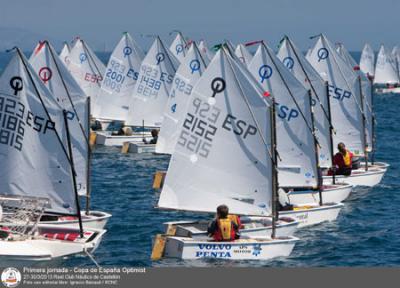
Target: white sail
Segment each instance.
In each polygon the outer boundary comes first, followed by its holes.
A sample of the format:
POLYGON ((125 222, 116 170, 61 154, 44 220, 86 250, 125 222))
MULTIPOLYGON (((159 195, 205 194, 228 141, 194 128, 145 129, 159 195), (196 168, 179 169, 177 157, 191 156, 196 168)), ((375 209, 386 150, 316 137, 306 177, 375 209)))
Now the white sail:
POLYGON ((192 91, 193 87, 201 76, 206 68, 206 64, 195 42, 193 42, 185 57, 181 63, 175 75, 168 100, 167 104, 164 111, 164 119, 160 131, 156 147, 156 152, 161 153, 172 154, 179 136, 180 132, 179 128, 182 126, 182 122, 185 116, 189 98, 192 91))
POLYGON ((68 60, 67 66, 69 70, 73 76, 87 96, 91 98, 91 114, 95 117, 97 117, 99 110, 96 104, 97 102, 97 95, 98 95, 105 70, 105 66, 104 65, 90 48, 84 40, 78 38, 75 44, 71 50, 68 60))
POLYGON ((278 160, 278 167, 279 171, 278 176, 280 186, 300 187, 317 187, 317 167, 314 139, 312 133, 311 106, 309 92, 304 87, 282 63, 275 55, 272 49, 262 43, 248 66, 249 70, 262 86, 266 92, 274 96, 276 103, 276 118, 277 148, 281 160, 278 160))
POLYGON ((144 58, 144 54, 142 50, 128 33, 125 32, 110 57, 103 79, 97 101, 97 105, 99 108, 98 118, 118 120, 127 120, 129 105, 139 73, 140 66, 144 58))
POLYGON ((60 58, 63 62, 65 64, 67 63, 69 54, 71 49, 68 43, 66 42, 65 41, 62 49, 59 55, 60 58))
POLYGON ((76 215, 77 211, 70 166, 66 150, 65 135, 57 135, 57 127, 63 127, 64 119, 61 107, 47 89, 43 85, 26 59, 19 50, 12 58, 0 78, 0 116, 1 120, 0 133, 0 161, 1 165, 0 182, 0 193, 4 195, 18 195, 49 198, 51 207, 47 210, 54 212, 76 215))
POLYGON ((242 44, 238 44, 235 50, 235 52, 236 56, 240 59, 243 64, 247 65, 251 62, 252 56, 245 46, 242 44))
POLYGON ((231 213, 250 215, 262 215, 271 213, 271 190, 272 166, 268 150, 270 146, 271 132, 269 106, 257 89, 253 88, 253 78, 247 78, 246 74, 242 73, 242 66, 234 59, 229 56, 225 49, 220 49, 194 88, 189 100, 189 106, 181 129, 181 133, 174 153, 171 160, 167 176, 159 199, 158 206, 164 208, 209 212, 214 212, 219 204, 228 204, 231 213))
POLYGON ((397 45, 393 47, 391 54, 391 56, 394 61, 395 66, 397 74, 399 75, 400 71, 400 49, 397 45))
POLYGON ((187 44, 183 36, 179 31, 171 44, 169 48, 169 49, 171 52, 179 61, 180 63, 185 58, 187 51, 187 44))
MULTIPOLYGON (((88 165, 87 161, 89 153, 88 141, 89 131, 87 97, 61 60, 57 55, 53 47, 47 41, 41 42, 34 52, 29 61, 35 71, 44 85, 51 92, 41 97, 51 96, 63 109, 68 111, 69 128, 71 136, 72 149, 74 165, 76 173, 77 189, 79 194, 86 194, 87 190, 87 179, 88 165)), ((64 126, 57 128, 58 133, 61 135, 66 132, 61 130, 64 126)))
POLYGON ((372 91, 371 82, 366 74, 361 71, 357 63, 354 59, 350 54, 343 44, 337 44, 337 50, 339 54, 348 65, 352 69, 358 74, 361 80, 361 88, 363 99, 363 111, 366 118, 366 123, 365 121, 366 129, 366 138, 368 149, 371 151, 373 143, 373 122, 374 120, 372 108, 372 91))
POLYGON ((364 128, 363 128, 360 86, 358 76, 340 56, 336 51, 331 43, 324 35, 320 35, 314 47, 312 52, 307 59, 319 73, 324 80, 328 81, 329 87, 330 104, 331 110, 331 121, 335 128, 336 133, 332 136, 335 149, 339 142, 344 142, 348 149, 358 155, 363 155, 364 149, 364 128))
POLYGON ((371 46, 367 43, 366 43, 363 48, 361 55, 360 62, 360 70, 366 74, 368 76, 373 77, 375 73, 375 55, 373 50, 371 46))
POLYGON ((207 64, 211 61, 214 56, 214 52, 209 49, 205 40, 201 40, 198 45, 198 49, 199 49, 202 55, 203 59, 206 63, 207 64))
POLYGON ((168 100, 169 93, 176 70, 176 65, 172 55, 167 50, 159 37, 157 37, 154 41, 151 47, 141 65, 137 82, 135 86, 133 96, 130 103, 129 112, 126 122, 127 125, 142 126, 143 124, 146 126, 160 127, 162 123, 164 108, 168 100))
POLYGON ((387 53, 386 53, 383 45, 381 45, 377 58, 374 77, 374 84, 395 84, 400 83, 400 81, 398 73, 397 73, 394 61, 391 56, 387 53))
POLYGON ((311 91, 312 99, 312 104, 314 115, 315 130, 319 145, 319 163, 321 167, 331 167, 332 162, 331 151, 329 109, 327 85, 301 52, 290 39, 285 38, 281 44, 280 48, 277 55, 284 65, 291 71, 298 81, 302 83, 306 89, 311 91))

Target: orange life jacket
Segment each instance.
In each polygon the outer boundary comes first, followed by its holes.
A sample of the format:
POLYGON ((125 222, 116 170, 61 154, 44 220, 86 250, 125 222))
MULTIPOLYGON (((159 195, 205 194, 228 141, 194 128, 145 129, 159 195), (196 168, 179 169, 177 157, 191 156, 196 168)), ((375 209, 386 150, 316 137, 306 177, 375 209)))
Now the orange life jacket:
POLYGON ((228 219, 229 219, 239 227, 241 226, 241 221, 239 216, 238 215, 230 214, 228 215, 228 219))

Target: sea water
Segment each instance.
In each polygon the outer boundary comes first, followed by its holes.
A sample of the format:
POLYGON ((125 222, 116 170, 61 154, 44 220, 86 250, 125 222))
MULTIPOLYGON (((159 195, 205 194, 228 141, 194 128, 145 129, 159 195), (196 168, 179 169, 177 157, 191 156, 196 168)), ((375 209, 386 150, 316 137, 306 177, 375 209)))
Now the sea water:
MULTIPOLYGON (((391 166, 380 184, 372 188, 356 188, 349 198, 336 221, 299 230, 295 235, 301 239, 295 247, 290 257, 274 259, 269 261, 240 261, 206 260, 186 261, 174 259, 166 259, 156 262, 150 260, 153 239, 156 234, 163 232, 163 222, 177 220, 211 219, 214 215, 202 215, 186 212, 164 211, 155 209, 159 194, 152 189, 153 176, 156 171, 168 169, 169 156, 145 154, 121 154, 120 149, 111 147, 99 147, 94 150, 92 166, 92 194, 91 209, 105 211, 113 215, 106 227, 107 231, 101 244, 93 255, 101 266, 198 266, 202 267, 225 266, 259 267, 263 266, 285 266, 289 267, 300 266, 306 267, 317 266, 400 266, 400 181, 399 168, 400 144, 400 129, 398 125, 400 118, 400 95, 386 95, 374 95, 374 106, 377 118, 377 152, 375 156, 377 161, 388 162, 391 166)), ((55 262, 36 264, 46 266, 87 266, 94 265, 87 256, 73 256, 55 262)), ((0 53, 0 71, 8 63, 9 55, 0 53)), ((105 63, 109 54, 99 54, 105 63)), ((352 54, 358 62, 360 56, 360 52, 352 54)))

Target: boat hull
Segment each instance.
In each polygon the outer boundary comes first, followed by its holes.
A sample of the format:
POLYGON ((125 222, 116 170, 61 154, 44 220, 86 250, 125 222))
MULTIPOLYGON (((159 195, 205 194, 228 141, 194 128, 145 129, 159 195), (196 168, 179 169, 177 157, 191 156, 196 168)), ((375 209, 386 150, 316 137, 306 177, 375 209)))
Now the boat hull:
POLYGON ((150 133, 146 132, 145 134, 141 133, 134 133, 134 134, 130 136, 120 135, 111 135, 110 133, 106 132, 96 132, 96 145, 112 146, 121 147, 123 146, 124 142, 141 143, 143 143, 143 135, 146 140, 150 141, 152 137, 150 133))
MULTIPOLYGON (((76 242, 64 240, 52 239, 41 237, 31 239, 12 241, 0 241, 0 263, 9 263, 14 261, 19 262, 27 262, 48 261, 67 256, 84 253, 85 251, 94 252, 99 245, 106 230, 97 229, 84 230, 86 231, 95 232, 95 236, 85 240, 76 242)), ((51 229, 58 232, 67 234, 72 229, 51 225, 39 227, 39 229, 51 229)))
MULTIPOLYGON (((176 226, 175 236, 184 237, 190 237, 194 239, 209 239, 207 234, 207 230, 208 222, 204 221, 179 221, 175 222, 170 222, 164 223, 167 232, 171 224, 176 226)), ((241 217, 242 221, 244 227, 240 229, 241 236, 246 237, 271 237, 272 229, 272 221, 271 217, 266 217, 260 218, 255 221, 252 220, 251 217, 246 217, 241 217)), ((288 217, 283 217, 277 222, 276 229, 276 237, 283 237, 292 236, 296 231, 299 223, 293 219, 288 217)))
POLYGON ((296 219, 299 223, 298 229, 300 228, 318 224, 329 221, 335 221, 337 218, 341 209, 345 206, 341 203, 333 203, 331 204, 325 204, 322 206, 314 207, 306 209, 302 209, 286 211, 281 211, 278 213, 282 216, 287 216, 296 219))
MULTIPOLYGON (((112 215, 108 213, 99 211, 90 211, 89 215, 86 215, 84 211, 81 212, 82 218, 83 229, 104 229, 108 221, 112 215)), ((79 222, 77 217, 61 217, 56 220, 52 221, 40 221, 38 226, 55 225, 58 227, 75 228, 79 228, 79 222)))
MULTIPOLYGON (((353 170, 351 176, 337 175, 336 174, 335 179, 336 183, 346 183, 350 184, 354 186, 363 186, 372 187, 380 183, 383 177, 387 170, 388 169, 383 167, 381 168, 371 168, 367 171, 361 168, 356 170, 353 170)), ((332 183, 332 176, 323 176, 323 181, 324 185, 328 185, 332 183)))
MULTIPOLYGON (((346 200, 349 196, 352 190, 353 186, 348 184, 342 183, 343 184, 331 185, 325 185, 322 191, 322 198, 324 203, 338 203, 346 200)), ((319 203, 320 198, 319 191, 311 190, 302 190, 298 191, 290 191, 286 194, 289 200, 289 204, 295 205, 299 205, 311 203, 319 203)))
POLYGON ((168 236, 166 240, 164 257, 170 258, 191 259, 198 259, 211 258, 237 260, 265 260, 277 257, 286 257, 290 255, 296 243, 299 239, 295 237, 280 238, 274 239, 241 239, 229 242, 220 242, 196 240, 191 238, 168 236))

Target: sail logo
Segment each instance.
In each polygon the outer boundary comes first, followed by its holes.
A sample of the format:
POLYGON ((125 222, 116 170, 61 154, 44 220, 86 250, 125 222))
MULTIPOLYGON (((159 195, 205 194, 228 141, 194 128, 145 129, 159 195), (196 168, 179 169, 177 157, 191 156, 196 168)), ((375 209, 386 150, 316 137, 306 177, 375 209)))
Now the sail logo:
POLYGON ((329 85, 328 90, 329 96, 337 100, 342 101, 346 98, 348 99, 351 98, 352 94, 350 91, 342 89, 333 85, 329 85))
POLYGON ((296 109, 292 109, 285 105, 282 105, 277 102, 275 102, 276 107, 277 105, 278 112, 277 114, 279 118, 287 120, 287 122, 289 122, 293 119, 297 118, 299 115, 299 111, 296 109))
POLYGON ((15 268, 11 267, 4 269, 1 275, 1 279, 2 283, 4 286, 9 288, 16 287, 20 284, 21 280, 21 274, 19 270, 15 268))
POLYGON ((40 78, 43 82, 45 85, 52 77, 52 70, 48 67, 41 67, 38 74, 40 78))
POLYGON ((273 74, 273 70, 272 70, 271 66, 267 65, 263 65, 259 67, 258 73, 260 77, 260 82, 263 83, 264 81, 265 80, 269 79, 272 75, 273 74))
POLYGON ((324 60, 328 58, 329 56, 329 51, 325 48, 320 48, 317 53, 318 58, 318 62, 321 62, 319 61, 324 60))
POLYGON ((164 53, 160 52, 158 54, 157 52, 155 59, 156 57, 156 64, 158 65, 165 60, 165 56, 164 53))
POLYGON ((130 55, 132 54, 132 48, 128 46, 126 46, 125 48, 124 46, 123 52, 124 58, 125 58, 130 55))
POLYGON ((14 91, 14 96, 17 96, 19 91, 22 91, 23 89, 23 83, 22 78, 18 76, 15 76, 10 79, 10 86, 14 91))
POLYGON ((80 63, 81 64, 87 60, 87 55, 85 53, 81 53, 79 57, 80 63))
POLYGON ((182 44, 177 44, 175 48, 176 50, 176 55, 178 55, 183 52, 184 48, 182 44))
POLYGON ((192 74, 197 71, 200 71, 200 61, 196 59, 194 59, 190 62, 189 66, 191 70, 191 74, 192 74))
POLYGON ((283 62, 283 63, 289 70, 293 69, 294 65, 294 61, 292 57, 288 56, 289 57, 285 57, 282 62, 283 62))

